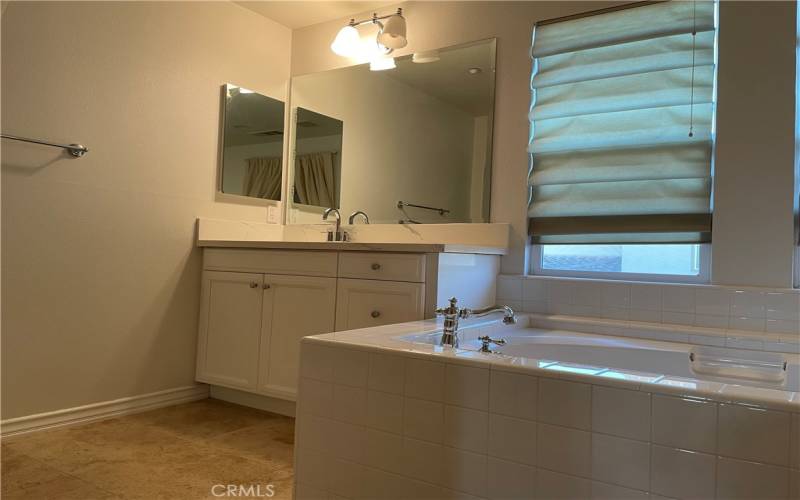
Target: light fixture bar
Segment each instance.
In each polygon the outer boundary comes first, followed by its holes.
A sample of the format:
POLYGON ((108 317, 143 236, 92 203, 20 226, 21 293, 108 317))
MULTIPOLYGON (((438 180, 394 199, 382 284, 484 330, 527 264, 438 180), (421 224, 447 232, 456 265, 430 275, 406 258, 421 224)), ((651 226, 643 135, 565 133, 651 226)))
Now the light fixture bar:
POLYGON ((395 15, 402 15, 402 8, 398 8, 396 13, 382 16, 377 16, 377 13, 373 13, 373 17, 368 19, 357 21, 353 18, 350 20, 349 25, 354 27, 370 23, 377 24, 382 27, 384 26, 379 21, 387 19, 395 15))

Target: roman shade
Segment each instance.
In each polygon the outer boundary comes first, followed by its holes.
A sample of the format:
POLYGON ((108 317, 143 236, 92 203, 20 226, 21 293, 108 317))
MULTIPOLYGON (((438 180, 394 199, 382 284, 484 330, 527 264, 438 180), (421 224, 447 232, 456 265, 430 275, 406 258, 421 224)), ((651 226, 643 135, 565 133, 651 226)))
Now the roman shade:
POLYGON ((535 26, 533 47, 532 102, 530 112, 529 232, 535 244, 613 243, 697 243, 710 241, 715 62, 715 3, 707 1, 668 1, 643 5, 559 22, 544 22, 535 26))

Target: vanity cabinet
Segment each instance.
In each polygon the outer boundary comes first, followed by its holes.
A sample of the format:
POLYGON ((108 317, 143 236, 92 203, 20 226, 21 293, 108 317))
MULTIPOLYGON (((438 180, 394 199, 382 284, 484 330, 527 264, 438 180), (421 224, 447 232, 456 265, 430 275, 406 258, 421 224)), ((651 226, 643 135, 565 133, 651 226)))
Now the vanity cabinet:
POLYGON ((299 339, 305 336, 332 332, 335 326, 336 277, 308 276, 298 274, 335 274, 336 255, 304 254, 300 252, 244 252, 227 250, 220 252, 207 252, 202 286, 196 379, 202 382, 290 399, 294 397, 299 366, 299 339), (257 274, 241 270, 266 269, 273 272, 257 274), (292 275, 275 273, 299 273, 292 275))
POLYGON ((227 248, 205 247, 204 251, 196 378, 200 382, 287 400, 295 400, 299 365, 300 339, 305 336, 432 318, 437 303, 446 303, 446 297, 455 294, 463 298, 465 305, 483 306, 494 302, 494 285, 499 263, 499 256, 418 252, 387 252, 227 248))

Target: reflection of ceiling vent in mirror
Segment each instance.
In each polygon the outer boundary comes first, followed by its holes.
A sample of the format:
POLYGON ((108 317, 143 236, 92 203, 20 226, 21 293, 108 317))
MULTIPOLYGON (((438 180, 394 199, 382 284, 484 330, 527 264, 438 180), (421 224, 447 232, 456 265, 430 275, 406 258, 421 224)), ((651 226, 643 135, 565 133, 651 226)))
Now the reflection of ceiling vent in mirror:
POLYGON ((296 125, 298 126, 296 127, 305 127, 303 128, 317 127, 318 125, 317 123, 310 121, 298 121, 296 125))
POLYGON ((283 132, 280 130, 267 130, 263 131, 248 132, 249 135, 258 136, 274 136, 283 135, 283 132))

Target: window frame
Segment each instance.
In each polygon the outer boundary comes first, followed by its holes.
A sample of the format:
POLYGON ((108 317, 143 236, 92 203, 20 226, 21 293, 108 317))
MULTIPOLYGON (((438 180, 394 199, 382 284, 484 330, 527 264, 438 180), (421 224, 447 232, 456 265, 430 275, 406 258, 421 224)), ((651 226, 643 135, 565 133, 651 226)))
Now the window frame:
POLYGON ((670 283, 680 283, 703 284, 710 283, 711 257, 711 244, 699 244, 699 271, 697 275, 682 275, 646 273, 612 272, 584 271, 553 269, 543 269, 542 263, 543 254, 542 249, 543 245, 530 244, 530 258, 529 275, 569 278, 583 278, 605 280, 628 281, 644 281, 670 283))

